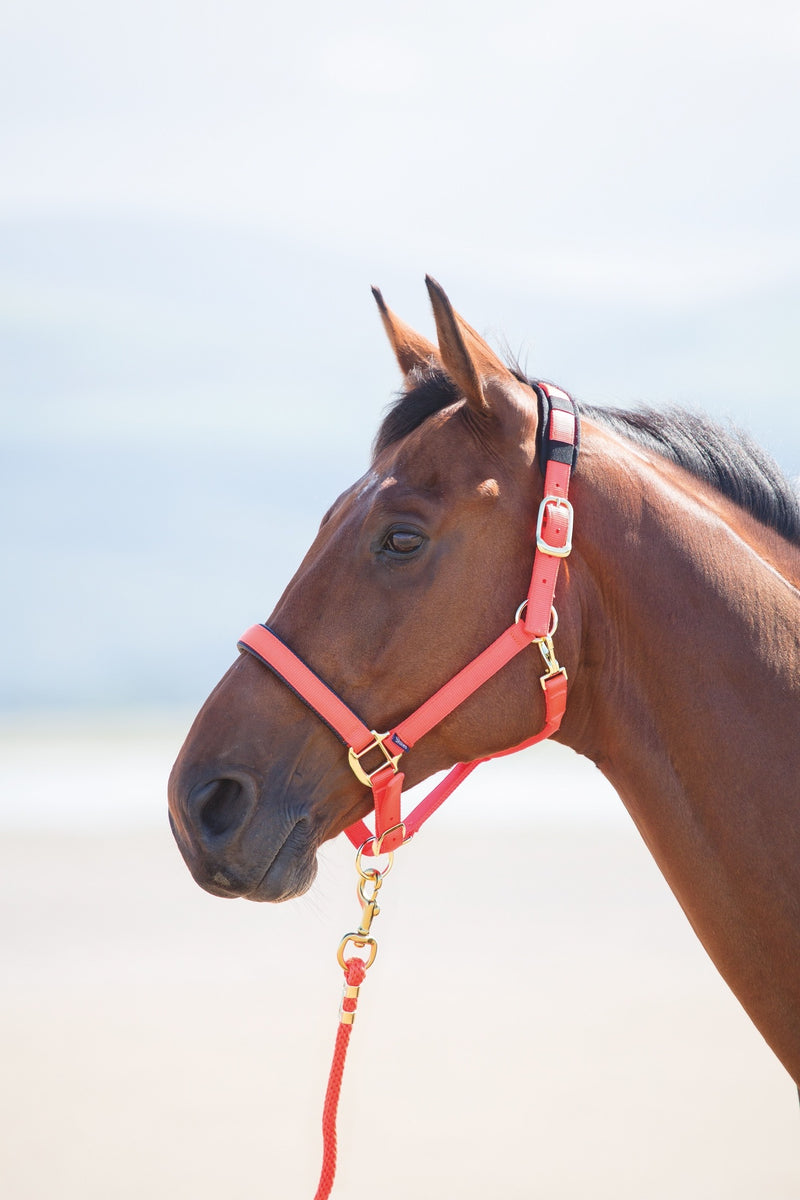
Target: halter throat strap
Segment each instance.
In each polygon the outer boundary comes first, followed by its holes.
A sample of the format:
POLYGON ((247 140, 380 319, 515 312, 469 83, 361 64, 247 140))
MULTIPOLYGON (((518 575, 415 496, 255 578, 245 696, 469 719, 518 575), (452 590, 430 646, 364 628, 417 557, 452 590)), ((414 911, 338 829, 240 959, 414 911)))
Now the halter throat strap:
POLYGON ((578 448, 578 409, 569 395, 551 384, 538 383, 534 388, 547 402, 541 433, 544 456, 544 492, 536 522, 536 548, 528 596, 510 627, 409 716, 384 734, 370 729, 267 625, 253 625, 239 640, 238 647, 266 664, 336 735, 348 750, 349 762, 358 779, 373 791, 376 830, 374 836, 362 820, 345 829, 356 848, 370 842, 373 854, 391 851, 410 839, 462 781, 483 761, 512 753, 550 737, 559 729, 567 703, 567 673, 557 662, 552 640, 557 620, 553 603, 560 562, 569 555, 572 544, 573 512, 568 496, 570 478, 578 448), (538 734, 511 749, 470 762, 457 764, 407 817, 401 817, 401 800, 404 776, 398 765, 402 755, 529 645, 538 644, 546 668, 541 678, 545 699, 545 722, 538 734))

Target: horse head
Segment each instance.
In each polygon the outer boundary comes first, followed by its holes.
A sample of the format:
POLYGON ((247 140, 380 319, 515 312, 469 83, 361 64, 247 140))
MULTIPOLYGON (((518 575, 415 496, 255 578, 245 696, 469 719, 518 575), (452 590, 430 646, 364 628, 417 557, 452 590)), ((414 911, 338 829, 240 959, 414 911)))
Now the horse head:
MULTIPOLYGON (((336 500, 322 520, 317 536, 267 622, 271 630, 374 729, 389 729, 423 702, 507 627, 528 590, 534 549, 534 522, 543 484, 537 456, 538 398, 453 309, 441 286, 428 280, 439 346, 430 343, 395 316, 375 291, 382 320, 404 378, 404 391, 380 427, 369 470, 336 500)), ((250 654, 242 654, 211 693, 198 715, 175 764, 169 784, 171 821, 179 846, 197 882, 213 894, 281 901, 307 890, 315 876, 317 847, 369 811, 372 797, 354 775, 337 737, 297 696, 250 654)), ((525 740, 542 721, 543 703, 535 661, 522 654, 432 730, 403 759, 409 786, 451 765, 500 752, 525 740)))

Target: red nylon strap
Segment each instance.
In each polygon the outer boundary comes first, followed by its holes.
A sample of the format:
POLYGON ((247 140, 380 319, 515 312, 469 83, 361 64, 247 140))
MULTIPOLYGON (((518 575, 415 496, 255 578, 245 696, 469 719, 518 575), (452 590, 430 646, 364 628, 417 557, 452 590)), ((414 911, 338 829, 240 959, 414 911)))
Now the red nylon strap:
MULTIPOLYGON (((570 527, 570 509, 566 506, 571 472, 571 464, 549 459, 546 467, 542 505, 541 538, 548 546, 561 548, 566 546, 570 527), (565 504, 550 502, 550 496, 565 504)), ((545 636, 550 626, 551 613, 561 558, 556 555, 544 553, 537 548, 525 616, 525 630, 533 637, 545 636)), ((551 407, 549 425, 549 439, 575 446, 577 437, 577 427, 574 413, 551 407)), ((553 400, 560 389, 547 389, 553 400)))
MULTIPOLYGON (((239 647, 252 653, 277 673, 333 730, 349 746, 360 752, 373 741, 372 731, 271 631, 262 625, 254 625, 239 639, 239 647)), ((521 651, 531 644, 533 635, 526 634, 521 622, 516 622, 388 735, 384 741, 393 749, 410 748, 521 651)), ((457 764, 443 781, 418 805, 403 823, 401 815, 401 797, 404 775, 388 764, 371 778, 376 818, 376 835, 384 851, 394 850, 416 833, 424 822, 483 759, 467 764, 457 764)), ((564 710, 547 713, 547 701, 556 694, 547 688, 545 729, 526 745, 548 736, 558 728, 564 710)), ((366 824, 360 820, 346 830, 351 841, 358 847, 373 837, 366 824)))
MULTIPOLYGON (((507 750, 466 763, 457 763, 400 824, 400 804, 404 777, 402 772, 392 773, 390 767, 385 770, 385 799, 376 798, 376 837, 382 837, 381 850, 386 852, 394 850, 414 836, 425 822, 472 772, 476 767, 493 758, 504 757, 539 743, 557 732, 566 709, 567 683, 566 674, 560 673, 544 681, 545 703, 545 721, 541 730, 529 739, 507 750), (381 819, 381 805, 386 816, 381 819)), ((374 837, 364 821, 359 821, 344 830, 354 846, 359 847, 374 837)))
POLYGON ((516 623, 505 630, 496 640, 444 685, 393 731, 409 748, 463 702, 521 651, 530 645, 533 635, 527 635, 521 623, 516 623))
MULTIPOLYGON (((365 750, 374 740, 372 732, 322 680, 270 630, 263 625, 254 625, 243 634, 238 643, 239 649, 248 651, 269 667, 338 735, 345 745, 359 752, 365 750)), ((376 837, 381 838, 392 830, 385 839, 385 850, 395 849, 404 841, 401 823, 401 795, 404 776, 388 764, 371 777, 371 781, 376 817, 376 837)), ((357 847, 374 837, 362 821, 348 827, 347 834, 357 847)))
POLYGON ((346 745, 360 751, 367 747, 373 739, 371 731, 333 691, 288 647, 266 626, 259 624, 250 627, 239 640, 238 646, 248 651, 277 673, 289 687, 324 720, 346 745))
MULTIPOLYGON (((566 451, 559 458, 547 454, 543 498, 537 523, 537 543, 524 621, 518 620, 416 710, 381 740, 389 754, 402 754, 439 723, 533 641, 546 639, 551 629, 553 601, 561 558, 569 553, 573 514, 567 496, 577 437, 576 409, 567 394, 551 385, 540 384, 550 402, 546 442, 566 451)), ((255 624, 240 638, 239 648, 252 653, 275 672, 357 755, 375 743, 373 733, 324 682, 267 627, 255 624)), ((390 763, 370 776, 376 819, 375 836, 362 820, 353 824, 345 831, 355 846, 379 842, 382 851, 393 850, 413 836, 427 819, 484 758, 456 765, 403 822, 401 814, 401 799, 404 775, 390 763)), ((488 757, 501 757, 537 743, 558 731, 566 706, 567 679, 564 671, 542 678, 545 695, 545 723, 539 733, 518 746, 488 757)))

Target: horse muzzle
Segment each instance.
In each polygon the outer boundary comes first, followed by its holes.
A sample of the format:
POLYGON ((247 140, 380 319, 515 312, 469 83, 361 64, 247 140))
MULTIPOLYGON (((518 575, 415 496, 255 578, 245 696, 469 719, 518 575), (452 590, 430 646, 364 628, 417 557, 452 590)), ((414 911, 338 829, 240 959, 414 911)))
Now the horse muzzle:
POLYGON ((172 773, 169 787, 170 821, 178 846, 195 881, 214 896, 276 902, 297 896, 309 889, 317 873, 316 852, 319 842, 313 822, 300 803, 278 805, 264 803, 263 789, 249 772, 228 770, 224 775, 210 775, 188 784, 184 783, 179 759, 172 773))

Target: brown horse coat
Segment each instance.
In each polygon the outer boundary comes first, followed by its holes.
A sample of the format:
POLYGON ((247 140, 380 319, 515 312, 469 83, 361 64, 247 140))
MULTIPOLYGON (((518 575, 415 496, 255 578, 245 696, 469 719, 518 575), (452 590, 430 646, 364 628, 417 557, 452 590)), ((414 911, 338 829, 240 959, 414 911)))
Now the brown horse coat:
MULTIPOLYGON (((712 960, 795 1080, 800 1080, 800 522, 790 491, 761 456, 754 465, 741 444, 723 482, 703 480, 694 463, 660 451, 653 441, 595 411, 584 415, 579 465, 571 493, 576 514, 574 548, 558 583, 558 655, 570 674, 569 704, 558 739, 593 760, 614 785, 712 960)), ((507 626, 527 588, 532 556, 532 527, 543 487, 537 460, 538 410, 534 394, 453 311, 439 286, 430 281, 439 345, 429 344, 378 302, 408 390, 382 428, 370 470, 336 501, 268 623, 372 728, 388 729, 419 705, 507 626)), ((215 893, 278 901, 306 890, 315 875, 315 849, 368 809, 368 795, 349 770, 341 745, 315 715, 264 667, 246 654, 235 662, 199 713, 170 777, 170 810, 176 837, 197 881, 215 893)), ((538 656, 526 651, 416 745, 403 762, 410 785, 445 767, 504 749, 534 734, 543 721, 538 656)), ((710 459, 722 462, 711 433, 710 459)))

